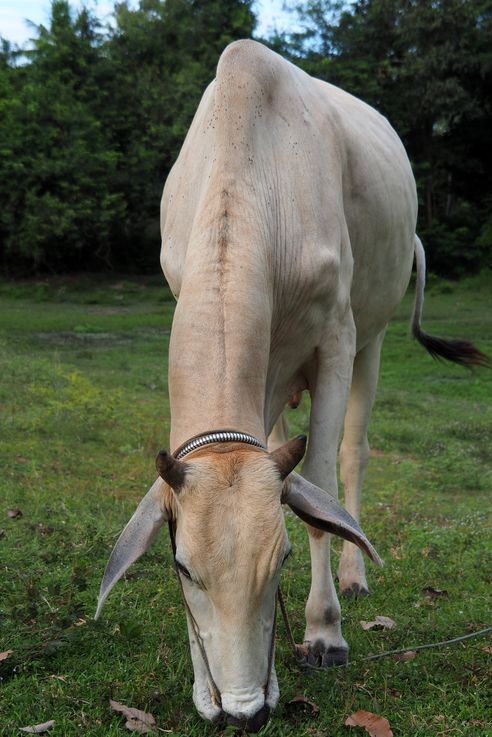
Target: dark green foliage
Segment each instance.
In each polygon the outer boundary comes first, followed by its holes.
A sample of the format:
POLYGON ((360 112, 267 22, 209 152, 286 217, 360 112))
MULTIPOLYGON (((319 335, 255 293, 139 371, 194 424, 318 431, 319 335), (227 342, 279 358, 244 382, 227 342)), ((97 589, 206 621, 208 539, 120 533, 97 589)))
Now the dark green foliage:
MULTIPOLYGON (((103 29, 87 8, 75 13, 67 0, 53 0, 49 28, 35 27, 33 49, 22 56, 3 39, 0 53, 0 262, 9 273, 117 268, 156 270, 159 250, 159 201, 163 184, 176 157, 201 96, 213 76, 220 53, 231 40, 252 35, 255 25, 252 0, 141 0, 137 9, 130 9, 125 2, 115 4, 112 26, 103 29)), ((446 276, 462 276, 492 262, 492 157, 489 138, 492 127, 492 0, 362 0, 348 4, 334 0, 312 0, 298 8, 300 32, 267 40, 275 49, 294 60, 312 74, 332 82, 361 97, 385 114, 401 135, 415 168, 420 202, 419 232, 426 246, 431 269, 446 276)))
POLYGON ((75 14, 66 0, 52 0, 50 28, 37 27, 32 51, 26 52, 27 63, 15 65, 16 55, 6 41, 0 53, 0 235, 3 266, 13 273, 46 270, 57 271, 120 266, 140 269, 158 264, 159 240, 159 201, 165 177, 173 163, 206 84, 212 79, 220 52, 231 41, 251 34, 255 25, 250 0, 141 0, 137 10, 130 10, 124 2, 115 5, 113 27, 102 32, 96 19, 86 8, 75 14))
POLYGON ((96 259, 107 259, 109 242, 115 238, 126 208, 124 195, 117 185, 116 174, 121 155, 112 145, 98 115, 98 105, 101 101, 99 51, 101 41, 95 20, 84 9, 74 21, 64 0, 53 2, 50 29, 40 27, 26 66, 9 68, 5 64, 2 70, 2 106, 4 114, 0 116, 0 137, 2 149, 0 168, 0 225, 7 263, 11 268, 38 269, 86 268, 96 259))

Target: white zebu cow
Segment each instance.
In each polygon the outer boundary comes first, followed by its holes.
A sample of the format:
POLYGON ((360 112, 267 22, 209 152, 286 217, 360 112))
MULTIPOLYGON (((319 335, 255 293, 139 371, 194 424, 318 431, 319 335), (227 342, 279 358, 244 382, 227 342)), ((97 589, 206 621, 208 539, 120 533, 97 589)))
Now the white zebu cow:
POLYGON ((415 234, 417 203, 414 179, 403 145, 387 121, 372 108, 335 87, 311 77, 256 42, 242 41, 229 45, 220 58, 215 81, 206 90, 177 161, 167 181, 162 202, 162 267, 177 301, 170 344, 169 381, 173 456, 161 451, 157 463, 160 476, 125 529, 111 557, 102 583, 98 612, 114 583, 148 546, 154 533, 169 519, 175 532, 175 555, 185 598, 195 679, 194 700, 200 715, 212 721, 225 714, 228 721, 256 731, 265 723, 279 696, 273 661, 275 595, 282 565, 290 549, 281 507, 283 501, 307 522, 312 562, 312 585, 306 607, 306 627, 303 652, 308 662, 324 666, 346 662, 348 648, 341 631, 339 605, 330 568, 330 539, 329 530, 346 538, 338 572, 341 592, 368 593, 360 546, 378 563, 378 557, 352 518, 335 502, 337 453, 343 429, 340 460, 347 510, 358 520, 361 484, 369 453, 366 433, 377 384, 380 352, 386 325, 406 291, 415 254, 417 262, 417 295, 413 324, 414 335, 433 353, 464 363, 483 363, 484 357, 469 344, 433 339, 419 329, 425 274, 424 250, 415 234), (282 408, 307 387, 311 396, 310 438, 301 477, 290 473, 304 453, 306 438, 299 437, 269 454, 263 448, 270 434, 275 448, 285 441, 282 408))

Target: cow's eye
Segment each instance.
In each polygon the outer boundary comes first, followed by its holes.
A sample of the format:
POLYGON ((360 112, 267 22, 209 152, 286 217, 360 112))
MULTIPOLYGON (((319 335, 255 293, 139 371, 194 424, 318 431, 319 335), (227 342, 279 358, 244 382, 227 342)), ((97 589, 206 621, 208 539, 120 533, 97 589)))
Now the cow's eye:
POLYGON ((191 575, 187 568, 177 560, 176 561, 176 566, 179 572, 183 574, 188 579, 192 580, 191 575))

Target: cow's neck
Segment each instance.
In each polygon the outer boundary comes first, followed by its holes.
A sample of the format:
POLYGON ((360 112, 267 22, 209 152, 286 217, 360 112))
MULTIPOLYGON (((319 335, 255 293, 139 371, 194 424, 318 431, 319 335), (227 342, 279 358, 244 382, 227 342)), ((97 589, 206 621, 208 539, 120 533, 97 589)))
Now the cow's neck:
POLYGON ((270 304, 263 269, 256 274, 249 273, 247 259, 239 260, 235 266, 226 268, 216 258, 194 262, 192 272, 188 269, 182 284, 173 322, 169 355, 169 389, 171 409, 171 445, 173 449, 198 433, 228 428, 250 433, 265 443, 264 411, 266 382, 270 343, 270 304))

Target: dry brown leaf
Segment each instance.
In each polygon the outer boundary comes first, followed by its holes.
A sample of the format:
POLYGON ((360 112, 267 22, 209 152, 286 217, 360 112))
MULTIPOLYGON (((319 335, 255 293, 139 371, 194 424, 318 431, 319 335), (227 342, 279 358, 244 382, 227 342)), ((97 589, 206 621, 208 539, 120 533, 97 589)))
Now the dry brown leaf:
POLYGON ((50 729, 54 726, 55 722, 54 720, 50 720, 50 721, 43 723, 35 725, 18 728, 23 732, 33 734, 40 734, 50 729))
POLYGON ((134 731, 142 733, 149 733, 153 731, 156 726, 155 720, 152 714, 143 711, 135 708, 126 706, 120 703, 110 699, 110 704, 113 710, 122 713, 127 719, 125 725, 130 731, 134 731))
POLYGON ((403 653, 395 655, 395 660, 400 661, 405 661, 412 660, 416 657, 417 653, 414 650, 410 650, 403 653))
POLYGON ((317 716, 320 710, 318 705, 314 702, 310 700, 306 697, 302 695, 296 695, 288 702, 286 706, 290 709, 301 707, 307 707, 303 709, 311 716, 317 716))
POLYGON ((8 651, 1 652, 0 655, 0 662, 7 659, 14 651, 12 650, 6 650, 8 651))
POLYGON ((483 651, 489 654, 492 654, 492 646, 486 646, 482 648, 483 651))
POLYGON ((436 606, 436 603, 435 598, 431 597, 432 596, 426 595, 421 602, 418 602, 413 605, 417 608, 422 607, 430 607, 432 608, 436 606))
POLYGON ((432 587, 426 587, 422 589, 423 593, 432 598, 443 597, 448 597, 448 593, 447 590, 442 590, 432 587))
POLYGON ((41 534, 42 535, 49 535, 53 534, 54 530, 54 528, 50 526, 46 526, 42 523, 41 522, 39 523, 34 525, 30 525, 31 529, 35 530, 41 534))
POLYGON ((21 510, 17 508, 13 508, 15 509, 11 509, 7 510, 7 517, 11 519, 13 519, 18 518, 23 516, 21 510))
POLYGON ((393 629, 396 625, 395 621, 388 617, 380 615, 377 615, 374 621, 367 622, 363 620, 359 622, 364 630, 379 629, 393 629))
POLYGON ((385 718, 364 710, 360 710, 348 716, 345 721, 345 725, 350 726, 359 726, 364 727, 371 737, 393 737, 393 733, 390 727, 388 720, 385 718))

